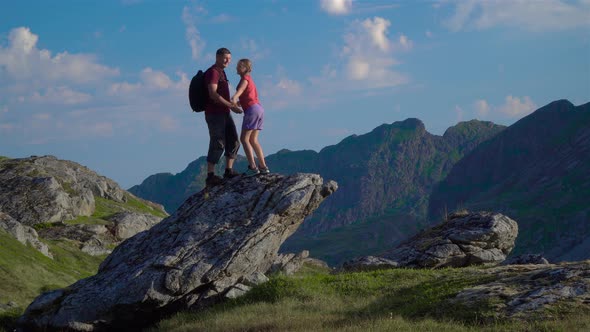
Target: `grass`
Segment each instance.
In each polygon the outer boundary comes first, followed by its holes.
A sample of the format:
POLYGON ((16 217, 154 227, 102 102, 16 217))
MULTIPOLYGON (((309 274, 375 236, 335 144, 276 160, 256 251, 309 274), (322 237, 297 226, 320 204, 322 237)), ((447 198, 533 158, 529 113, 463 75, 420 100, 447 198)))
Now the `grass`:
POLYGON ((468 308, 446 301, 464 288, 490 281, 493 277, 479 273, 477 268, 462 269, 421 270, 397 269, 368 272, 333 274, 311 269, 292 277, 275 276, 268 282, 254 288, 243 297, 220 304, 199 312, 182 312, 160 322, 149 332, 168 331, 383 331, 578 331, 590 328, 590 316, 587 309, 572 310, 568 307, 556 312, 555 319, 530 321, 514 320, 501 320, 494 318, 493 303, 483 303, 468 308))
POLYGON ((128 211, 149 214, 163 218, 167 216, 163 211, 150 207, 139 200, 130 196, 127 196, 127 202, 123 203, 118 202, 99 197, 95 197, 95 212, 90 216, 80 216, 72 220, 65 221, 66 224, 93 224, 108 225, 113 224, 106 219, 119 212, 128 211))
POLYGON ((49 290, 66 287, 80 279, 96 274, 100 262, 106 257, 94 257, 81 252, 72 241, 47 241, 50 251, 55 256, 53 260, 43 255, 32 247, 23 245, 0 228, 0 303, 4 304, 10 301, 16 302, 18 307, 5 312, 0 311, 0 326, 8 329, 14 321, 24 310, 33 299, 41 293, 49 290))

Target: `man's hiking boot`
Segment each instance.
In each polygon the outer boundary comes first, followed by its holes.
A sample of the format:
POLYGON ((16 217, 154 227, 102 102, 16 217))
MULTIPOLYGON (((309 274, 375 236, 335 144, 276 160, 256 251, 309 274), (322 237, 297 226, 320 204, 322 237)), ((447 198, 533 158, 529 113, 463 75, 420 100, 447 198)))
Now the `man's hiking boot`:
POLYGON ((236 172, 233 168, 231 169, 226 168, 223 177, 226 179, 230 179, 240 175, 240 173, 236 172))
POLYGON ((260 172, 258 168, 251 168, 249 165, 247 169, 243 174, 243 175, 247 177, 252 176, 258 175, 260 172))
POLYGON ((206 186, 211 187, 216 186, 224 182, 222 178, 218 176, 213 174, 214 175, 208 175, 206 179, 206 186))
POLYGON ((269 168, 267 167, 260 167, 259 170, 260 174, 269 174, 270 172, 269 168))

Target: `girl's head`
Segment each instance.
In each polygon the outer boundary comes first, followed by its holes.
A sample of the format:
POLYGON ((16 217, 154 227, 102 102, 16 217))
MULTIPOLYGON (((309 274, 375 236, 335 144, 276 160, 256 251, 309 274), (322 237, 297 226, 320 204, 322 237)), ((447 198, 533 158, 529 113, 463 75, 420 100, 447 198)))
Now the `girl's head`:
POLYGON ((252 70, 252 62, 248 59, 240 59, 237 64, 237 71, 238 75, 244 75, 250 73, 252 70))

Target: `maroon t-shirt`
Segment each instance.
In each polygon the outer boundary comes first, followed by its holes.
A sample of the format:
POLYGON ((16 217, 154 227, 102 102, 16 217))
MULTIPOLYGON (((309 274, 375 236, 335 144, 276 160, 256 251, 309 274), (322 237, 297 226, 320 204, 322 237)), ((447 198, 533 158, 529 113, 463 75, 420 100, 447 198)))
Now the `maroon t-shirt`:
MULTIPOLYGON (((217 93, 228 101, 230 101, 229 83, 225 74, 224 70, 220 68, 213 64, 205 73, 205 77, 204 78, 207 85, 217 83, 217 93)), ((208 103, 206 104, 205 111, 207 113, 230 113, 230 108, 216 101, 214 101, 210 98, 208 103)))

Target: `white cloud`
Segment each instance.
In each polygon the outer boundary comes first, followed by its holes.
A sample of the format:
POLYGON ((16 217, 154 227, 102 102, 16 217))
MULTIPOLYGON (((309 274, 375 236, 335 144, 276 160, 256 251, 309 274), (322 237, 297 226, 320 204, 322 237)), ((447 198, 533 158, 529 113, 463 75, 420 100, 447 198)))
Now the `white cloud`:
MULTIPOLYGON (((182 19, 185 26, 185 37, 191 48, 192 59, 197 60, 201 57, 206 44, 204 40, 202 40, 200 33, 196 27, 195 22, 195 15, 191 11, 190 7, 184 6, 182 14, 182 19)), ((195 9, 199 12, 204 12, 204 10, 201 6, 195 9)))
POLYGON ((586 0, 571 1, 557 0, 493 0, 487 1, 462 0, 458 1, 451 1, 455 6, 454 14, 443 23, 452 31, 458 31, 468 29, 488 29, 498 26, 502 26, 522 28, 534 31, 560 30, 590 26, 590 1, 586 0))
POLYGON ((92 99, 91 95, 73 90, 65 86, 61 86, 57 87, 50 87, 45 90, 44 93, 36 92, 33 93, 29 100, 36 103, 45 104, 72 105, 74 105, 88 102, 92 99))
POLYGON ((413 47, 413 42, 406 36, 402 34, 399 38, 399 44, 403 50, 411 50, 413 47))
POLYGON ((426 37, 431 38, 433 37, 433 33, 429 30, 428 29, 425 33, 426 37))
POLYGON ((352 0, 320 0, 320 5, 322 9, 326 12, 331 15, 343 15, 349 13, 351 10, 352 4, 352 0))
POLYGON ((511 117, 520 117, 528 114, 534 111, 537 107, 531 99, 530 97, 526 96, 522 98, 514 97, 510 95, 505 98, 505 104, 500 107, 499 110, 502 113, 507 115, 511 117))
POLYGON ((490 110, 490 106, 487 101, 482 99, 483 100, 478 100, 473 104, 475 104, 475 108, 477 113, 480 117, 486 117, 490 110))
MULTIPOLYGON (((70 54, 66 52, 59 53, 53 56, 49 50, 36 48, 39 37, 32 33, 29 28, 21 27, 12 30, 9 35, 9 46, 0 48, 0 70, 7 74, 0 78, 0 84, 9 84, 22 81, 27 81, 40 85, 47 85, 48 83, 63 82, 83 83, 96 82, 106 78, 119 75, 119 70, 98 63, 93 55, 83 54, 70 54)), ((32 88, 28 84, 27 89, 32 88)))
POLYGON ((475 111, 479 117, 484 118, 493 115, 491 114, 497 115, 499 114, 510 118, 521 117, 529 114, 538 108, 529 96, 525 96, 520 98, 509 95, 504 99, 504 104, 497 106, 490 105, 485 99, 475 100, 474 105, 475 111))
POLYGON ((108 94, 111 96, 119 96, 145 98, 149 98, 149 94, 155 91, 162 91, 177 92, 187 90, 190 82, 186 74, 182 72, 177 72, 178 80, 174 81, 166 74, 164 72, 155 70, 149 67, 142 70, 139 76, 141 80, 137 83, 121 82, 112 83, 108 89, 108 94))
POLYGON ((391 24, 389 21, 380 17, 376 17, 362 21, 354 21, 351 25, 350 31, 344 36, 345 44, 342 49, 341 55, 346 61, 345 67, 348 79, 356 81, 364 81, 369 85, 366 87, 383 87, 400 85, 408 81, 406 77, 394 71, 392 67, 399 63, 393 56, 393 52, 400 50, 406 50, 412 48, 412 43, 406 36, 402 34, 398 42, 392 42, 388 36, 388 29, 391 24))

